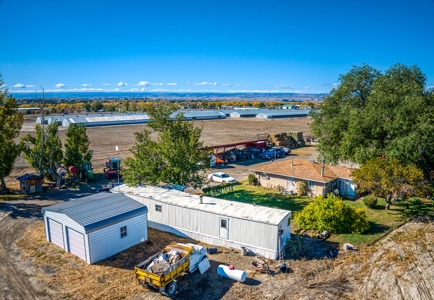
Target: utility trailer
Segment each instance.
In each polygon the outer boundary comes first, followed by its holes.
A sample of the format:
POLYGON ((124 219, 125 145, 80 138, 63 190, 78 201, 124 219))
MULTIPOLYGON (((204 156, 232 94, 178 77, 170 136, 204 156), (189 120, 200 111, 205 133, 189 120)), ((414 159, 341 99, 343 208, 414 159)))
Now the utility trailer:
POLYGON ((190 244, 172 243, 164 248, 163 250, 135 266, 135 275, 139 284, 149 289, 158 289, 160 293, 166 296, 171 297, 175 296, 177 289, 177 285, 175 279, 186 272, 193 272, 199 269, 200 273, 203 274, 210 266, 208 258, 206 254, 206 248, 198 245, 190 244))

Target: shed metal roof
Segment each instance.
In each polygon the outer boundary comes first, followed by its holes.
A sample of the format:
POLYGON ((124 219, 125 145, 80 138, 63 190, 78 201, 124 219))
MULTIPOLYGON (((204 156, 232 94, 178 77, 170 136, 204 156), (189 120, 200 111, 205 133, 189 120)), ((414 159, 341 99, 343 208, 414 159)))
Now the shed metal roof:
POLYGON ((217 110, 193 110, 191 111, 184 111, 174 112, 171 116, 172 118, 176 116, 179 113, 183 113, 185 117, 187 119, 195 117, 206 117, 213 118, 211 117, 220 118, 225 118, 226 116, 224 113, 217 110))
POLYGON ((36 179, 41 179, 43 178, 36 174, 29 174, 27 173, 21 176, 16 178, 17 180, 22 181, 36 179))
POLYGON ((257 117, 263 117, 261 118, 268 117, 272 117, 279 116, 277 117, 288 116, 295 116, 308 115, 310 111, 311 110, 291 109, 292 110, 284 109, 281 109, 277 110, 272 110, 262 111, 259 113, 258 113, 257 117))
POLYGON ((100 193, 70 201, 46 207, 42 209, 42 213, 49 211, 65 214, 76 222, 84 227, 87 232, 100 228, 105 227, 113 223, 113 222, 143 214, 148 211, 146 206, 122 194, 100 193))
MULTIPOLYGON (((269 224, 277 225, 291 212, 286 210, 273 208, 250 204, 213 198, 204 196, 202 205, 200 203, 200 199, 198 195, 193 195, 183 192, 171 189, 167 189, 153 186, 145 186, 129 187, 126 185, 120 185, 120 192, 127 195, 129 194, 148 198, 168 204, 211 213, 238 218, 248 220, 269 224)), ((118 192, 118 187, 112 190, 114 192, 118 192)))

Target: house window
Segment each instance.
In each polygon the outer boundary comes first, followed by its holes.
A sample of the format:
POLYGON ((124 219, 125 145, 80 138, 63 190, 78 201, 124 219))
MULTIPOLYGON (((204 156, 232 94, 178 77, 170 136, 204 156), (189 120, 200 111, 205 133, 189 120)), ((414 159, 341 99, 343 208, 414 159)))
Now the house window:
POLYGON ((309 188, 313 188, 314 186, 314 182, 312 181, 307 181, 307 184, 309 188))
POLYGON ((160 205, 155 205, 155 210, 158 212, 162 212, 162 206, 160 205))
POLYGON ((124 226, 120 228, 120 234, 121 238, 123 238, 127 236, 127 226, 124 226))

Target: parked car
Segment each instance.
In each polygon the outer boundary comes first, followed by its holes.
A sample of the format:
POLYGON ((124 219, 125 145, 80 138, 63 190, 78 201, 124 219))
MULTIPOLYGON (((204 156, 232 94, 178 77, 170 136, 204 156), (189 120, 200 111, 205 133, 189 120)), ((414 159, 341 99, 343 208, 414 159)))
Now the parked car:
POLYGON ((259 157, 260 153, 261 155, 261 150, 251 147, 253 148, 248 148, 242 149, 248 156, 249 157, 251 158, 253 154, 254 157, 259 157))
POLYGON ((209 174, 208 177, 209 180, 212 181, 224 183, 231 183, 236 182, 236 179, 232 177, 225 173, 221 172, 216 172, 218 173, 209 174))
POLYGON ((276 149, 278 149, 284 153, 285 155, 289 155, 291 153, 291 149, 286 147, 276 147, 276 149))
POLYGON ((271 160, 272 159, 278 158, 282 156, 283 156, 280 151, 276 151, 275 149, 269 149, 261 153, 259 157, 265 159, 271 160))

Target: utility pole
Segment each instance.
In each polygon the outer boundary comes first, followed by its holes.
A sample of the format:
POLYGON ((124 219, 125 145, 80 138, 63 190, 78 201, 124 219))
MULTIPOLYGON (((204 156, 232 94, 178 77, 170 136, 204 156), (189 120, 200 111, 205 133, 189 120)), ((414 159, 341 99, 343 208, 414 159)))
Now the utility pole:
POLYGON ((118 152, 119 148, 118 150, 118 146, 116 146, 116 150, 118 159, 118 173, 117 171, 118 175, 118 191, 120 194, 120 160, 118 152))

